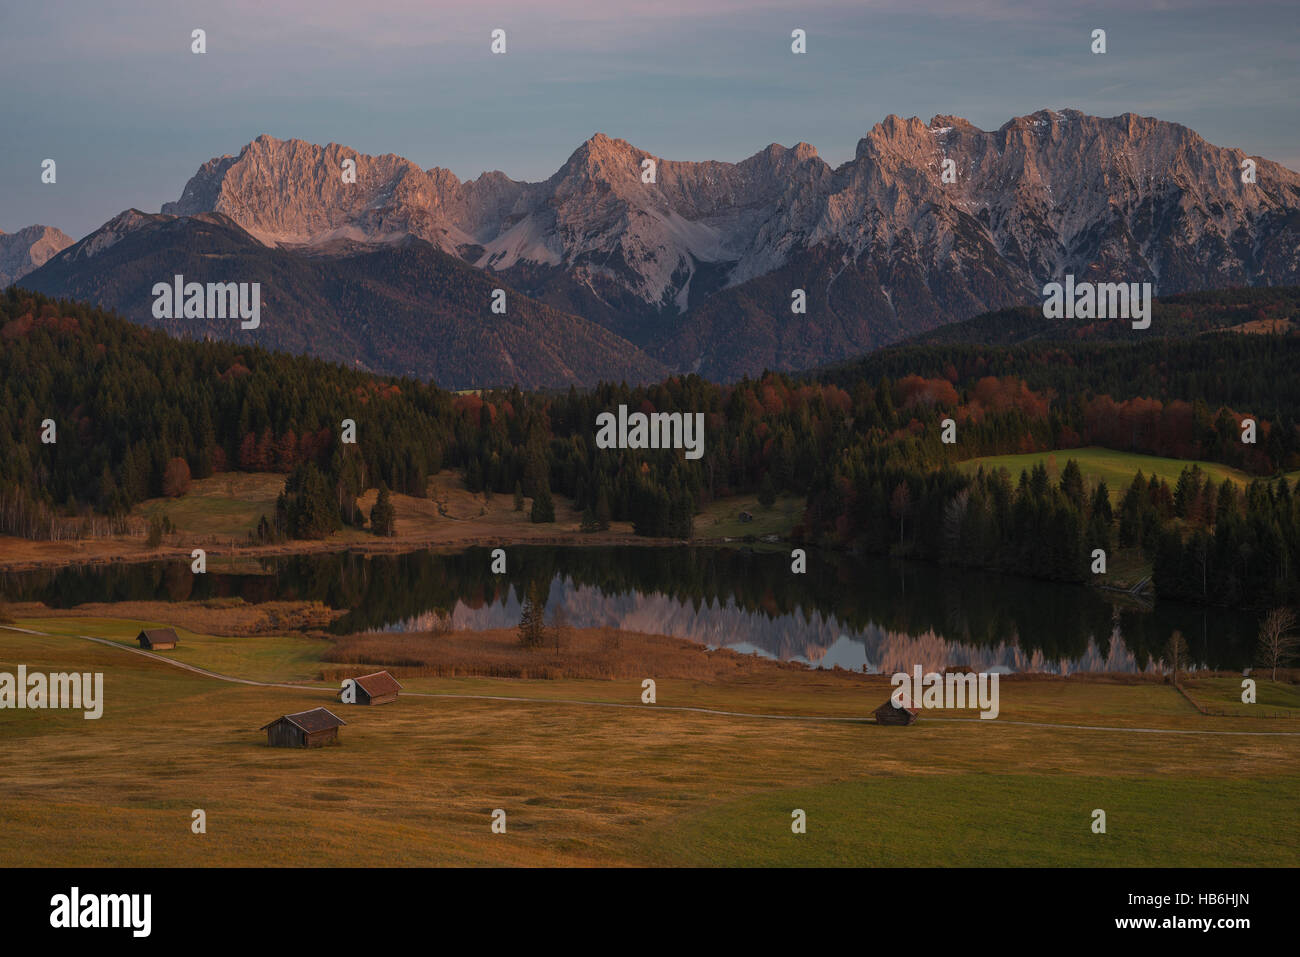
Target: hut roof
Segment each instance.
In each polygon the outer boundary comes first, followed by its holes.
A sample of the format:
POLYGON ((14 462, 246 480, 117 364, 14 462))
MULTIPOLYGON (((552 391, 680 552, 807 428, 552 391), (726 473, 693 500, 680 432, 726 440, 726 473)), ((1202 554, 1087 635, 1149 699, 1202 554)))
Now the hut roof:
POLYGON ((148 640, 151 643, 166 642, 175 642, 179 641, 173 628, 162 628, 160 629, 146 629, 141 632, 148 640))
POLYGON ((897 696, 898 704, 895 704, 896 699, 894 694, 883 704, 876 710, 882 710, 886 708, 896 708, 900 710, 904 710, 915 716, 919 714, 920 709, 916 707, 905 690, 900 692, 896 692, 897 696))
POLYGON ((403 687, 387 670, 359 677, 353 679, 357 685, 363 689, 371 698, 397 693, 403 687))
POLYGON ((281 720, 288 721, 307 733, 314 733, 347 724, 326 708, 317 708, 307 711, 285 715, 263 726, 258 730, 266 730, 281 720))

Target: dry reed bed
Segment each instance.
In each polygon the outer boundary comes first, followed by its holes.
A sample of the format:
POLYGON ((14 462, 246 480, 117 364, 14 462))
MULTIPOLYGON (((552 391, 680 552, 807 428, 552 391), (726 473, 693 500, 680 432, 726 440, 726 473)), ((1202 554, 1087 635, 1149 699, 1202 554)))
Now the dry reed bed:
MULTIPOLYGON (((339 638, 322 660, 337 665, 379 665, 399 675, 427 677, 588 678, 611 679, 640 678, 651 673, 658 678, 680 678, 713 681, 775 669, 805 671, 803 664, 778 662, 725 649, 711 650, 687 639, 602 628, 563 629, 557 649, 552 639, 540 647, 522 647, 515 629, 451 632, 362 633, 339 638)), ((331 681, 356 673, 354 668, 325 668, 322 679, 331 681)))
POLYGON ((194 633, 235 637, 280 634, 324 629, 347 612, 330 608, 319 602, 293 601, 274 601, 254 604, 246 603, 238 598, 217 598, 200 601, 169 602, 155 601, 132 601, 108 603, 87 603, 64 609, 50 608, 41 603, 15 603, 8 606, 8 615, 14 618, 109 618, 162 622, 194 633))

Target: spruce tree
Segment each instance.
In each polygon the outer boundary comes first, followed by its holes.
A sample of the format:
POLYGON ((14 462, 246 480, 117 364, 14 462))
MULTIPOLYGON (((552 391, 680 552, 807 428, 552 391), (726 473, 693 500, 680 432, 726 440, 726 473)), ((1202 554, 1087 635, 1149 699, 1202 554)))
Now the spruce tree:
POLYGON ((518 628, 519 642, 525 647, 537 647, 542 645, 545 639, 544 603, 539 582, 530 583, 518 628))
POLYGON ((370 517, 372 532, 376 535, 386 537, 392 537, 396 535, 395 520, 395 511, 389 491, 386 485, 381 487, 375 505, 371 508, 370 517))
POLYGON ((549 486, 544 480, 539 486, 537 494, 534 498, 530 518, 533 523, 550 523, 555 521, 555 511, 549 486))
POLYGON ((601 531, 610 529, 612 515, 606 485, 602 482, 598 492, 595 508, 595 515, 598 527, 601 531))

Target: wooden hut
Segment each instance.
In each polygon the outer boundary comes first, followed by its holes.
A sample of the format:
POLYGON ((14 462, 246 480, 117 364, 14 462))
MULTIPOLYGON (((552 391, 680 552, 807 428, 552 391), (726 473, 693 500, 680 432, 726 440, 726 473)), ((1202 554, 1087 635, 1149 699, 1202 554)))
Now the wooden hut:
POLYGON ((909 725, 915 722, 919 713, 919 709, 915 707, 906 693, 901 694, 901 703, 896 705, 893 695, 874 712, 877 724, 884 725, 909 725))
MULTIPOLYGON (((380 705, 396 701, 402 686, 388 671, 382 671, 373 674, 352 678, 355 690, 355 703, 362 705, 380 705)), ((343 692, 338 696, 342 700, 343 692)))
POLYGON ((308 711, 285 715, 259 729, 267 731, 267 746, 280 747, 315 748, 338 742, 338 728, 347 723, 325 708, 317 708, 308 711))
POLYGON ((170 628, 148 629, 139 632, 137 639, 141 648, 156 651, 174 649, 178 643, 178 639, 174 630, 170 628))

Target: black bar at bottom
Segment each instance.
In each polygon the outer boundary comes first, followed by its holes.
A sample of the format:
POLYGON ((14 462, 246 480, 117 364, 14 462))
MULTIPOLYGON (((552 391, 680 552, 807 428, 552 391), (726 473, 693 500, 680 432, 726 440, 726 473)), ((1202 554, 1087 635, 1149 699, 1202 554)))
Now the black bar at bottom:
POLYGON ((956 941, 1171 940, 1199 937, 1221 947, 1276 937, 1293 925, 1295 869, 1197 869, 1028 870, 1022 869, 662 870, 144 869, 35 869, 1 871, 0 920, 5 942, 78 936, 84 943, 118 941, 128 947, 154 942, 239 942, 340 947, 360 935, 419 941, 426 932, 431 945, 454 946, 439 936, 455 933, 456 950, 513 939, 532 945, 584 940, 616 950, 629 946, 679 950, 712 939, 751 940, 769 947, 788 933, 810 945, 827 933, 863 934, 863 946, 940 944, 952 932, 956 941), (73 927, 87 922, 118 924, 114 927, 73 927))

